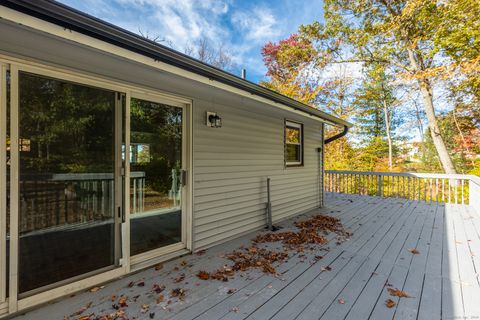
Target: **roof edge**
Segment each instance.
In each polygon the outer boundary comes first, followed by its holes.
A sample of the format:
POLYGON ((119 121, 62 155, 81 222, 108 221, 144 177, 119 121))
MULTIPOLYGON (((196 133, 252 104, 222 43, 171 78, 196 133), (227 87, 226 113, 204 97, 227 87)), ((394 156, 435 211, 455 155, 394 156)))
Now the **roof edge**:
POLYGON ((2 0, 0 4, 15 10, 92 37, 168 64, 203 76, 208 78, 284 105, 343 127, 343 126, 352 127, 351 123, 302 103, 289 97, 283 95, 242 78, 205 63, 175 50, 148 39, 75 9, 55 1, 45 0, 2 0))

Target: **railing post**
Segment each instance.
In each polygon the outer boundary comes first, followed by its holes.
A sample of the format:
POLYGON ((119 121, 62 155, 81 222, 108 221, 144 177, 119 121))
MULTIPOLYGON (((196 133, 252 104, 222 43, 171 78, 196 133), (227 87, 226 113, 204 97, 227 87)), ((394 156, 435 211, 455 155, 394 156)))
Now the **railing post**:
POLYGON ((381 175, 377 175, 377 196, 382 196, 382 177, 381 175))
POLYGON ((471 180, 469 180, 469 192, 468 196, 469 196, 468 200, 468 204, 472 207, 480 214, 480 184, 475 183, 475 181, 471 180))

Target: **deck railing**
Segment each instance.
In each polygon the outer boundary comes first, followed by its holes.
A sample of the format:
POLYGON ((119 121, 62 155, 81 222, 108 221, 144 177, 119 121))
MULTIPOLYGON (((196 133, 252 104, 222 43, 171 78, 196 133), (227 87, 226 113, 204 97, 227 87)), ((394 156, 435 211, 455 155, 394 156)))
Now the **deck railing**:
POLYGON ((480 177, 472 175, 454 174, 418 173, 369 172, 351 171, 341 171, 325 170, 324 187, 325 192, 332 192, 375 196, 388 197, 395 197, 416 200, 431 201, 460 204, 469 204, 480 210, 480 177))
MULTIPOLYGON (((114 211, 114 176, 110 173, 72 173, 64 174, 23 175, 21 180, 20 205, 21 223, 19 227, 20 232, 28 232, 51 227, 102 220, 111 218, 114 211)), ((145 172, 131 172, 130 176, 132 181, 131 208, 133 212, 141 211, 144 207, 145 197, 145 172)))

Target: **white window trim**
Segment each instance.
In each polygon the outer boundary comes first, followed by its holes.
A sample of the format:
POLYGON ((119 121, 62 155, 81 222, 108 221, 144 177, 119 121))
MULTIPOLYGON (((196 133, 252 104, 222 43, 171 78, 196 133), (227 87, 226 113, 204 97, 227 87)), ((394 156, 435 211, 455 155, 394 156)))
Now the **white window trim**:
POLYGON ((287 161, 286 156, 286 151, 284 156, 285 158, 285 164, 287 167, 292 166, 302 166, 303 164, 303 142, 304 144, 303 137, 303 124, 298 122, 294 122, 287 120, 285 120, 284 131, 284 147, 285 149, 287 145, 286 134, 286 128, 288 127, 297 128, 299 131, 299 143, 297 144, 293 143, 289 143, 287 144, 296 145, 300 145, 300 161, 287 161))

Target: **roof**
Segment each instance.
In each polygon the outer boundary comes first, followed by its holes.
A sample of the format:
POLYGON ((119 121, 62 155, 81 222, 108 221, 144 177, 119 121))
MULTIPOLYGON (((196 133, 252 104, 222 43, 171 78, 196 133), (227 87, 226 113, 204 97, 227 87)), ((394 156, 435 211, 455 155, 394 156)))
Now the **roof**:
POLYGON ((350 127, 352 126, 349 122, 324 112, 242 78, 205 63, 175 50, 140 36, 136 34, 72 8, 55 1, 45 0, 2 0, 2 5, 37 18, 92 37, 154 59, 194 73, 253 94, 287 106, 294 109, 325 120, 333 124, 350 127))

